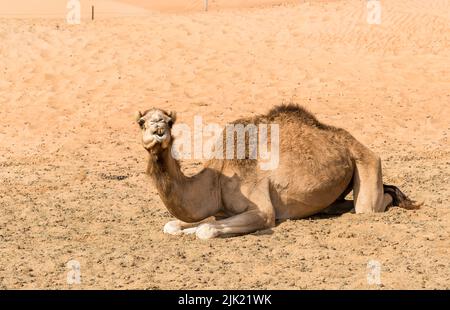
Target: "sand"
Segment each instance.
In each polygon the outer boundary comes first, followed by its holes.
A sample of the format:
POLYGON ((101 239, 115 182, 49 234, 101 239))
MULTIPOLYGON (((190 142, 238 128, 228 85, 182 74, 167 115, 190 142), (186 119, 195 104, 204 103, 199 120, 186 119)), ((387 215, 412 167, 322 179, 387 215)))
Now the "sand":
MULTIPOLYGON (((206 10, 211 11, 220 11, 230 9, 246 9, 279 6, 293 4, 297 4, 299 0, 208 0, 208 5, 205 7, 205 0, 102 0, 79 0, 81 11, 81 16, 83 20, 87 20, 91 19, 91 9, 94 5, 95 13, 95 19, 99 19, 115 17, 136 16, 148 15, 153 12, 164 13, 171 13, 202 12, 206 10)), ((64 18, 67 14, 67 5, 70 0, 16 0, 12 1, 4 0, 0 0, 0 16, 4 18, 33 18, 37 17, 42 18, 64 18)))
MULTIPOLYGON (((104 12, 110 12, 111 16, 99 14, 94 22, 84 19, 80 25, 66 25, 63 16, 43 16, 56 7, 47 0, 31 10, 37 14, 14 16, 18 10, 6 12, 6 1, 0 1, 0 192, 0 288, 200 289, 261 288, 292 289, 399 289, 450 288, 450 153, 449 144, 450 90, 450 1, 383 1, 381 25, 369 25, 366 21, 366 8, 360 1, 304 1, 300 3, 252 8, 254 0, 241 7, 219 9, 208 12, 158 11, 135 1, 105 3, 104 12), (146 155, 139 142, 140 133, 133 119, 133 112, 154 106, 177 111, 179 122, 191 124, 195 115, 201 115, 205 122, 224 124, 237 118, 267 111, 271 106, 290 101, 300 103, 316 114, 321 121, 345 128, 382 157, 385 182, 396 184, 415 199, 425 201, 422 210, 410 211, 394 208, 383 214, 366 215, 346 214, 334 217, 321 216, 281 223, 273 229, 235 238, 200 241, 191 236, 174 237, 162 234, 162 226, 171 219, 145 173, 146 155), (67 262, 72 259, 81 262, 81 285, 67 285, 67 262), (381 286, 367 283, 367 264, 371 259, 381 263, 381 286)), ((198 171, 202 162, 187 159, 181 163, 188 174, 198 171)))

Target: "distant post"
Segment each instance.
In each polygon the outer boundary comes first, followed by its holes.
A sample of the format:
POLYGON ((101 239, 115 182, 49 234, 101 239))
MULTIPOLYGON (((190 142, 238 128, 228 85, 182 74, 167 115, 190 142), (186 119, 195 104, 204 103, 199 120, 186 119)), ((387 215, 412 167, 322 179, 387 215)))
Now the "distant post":
POLYGON ((208 0, 204 0, 205 11, 208 11, 208 0))
POLYGON ((92 9, 91 12, 91 17, 93 21, 94 19, 94 15, 95 11, 94 10, 94 6, 92 6, 91 9, 92 9))

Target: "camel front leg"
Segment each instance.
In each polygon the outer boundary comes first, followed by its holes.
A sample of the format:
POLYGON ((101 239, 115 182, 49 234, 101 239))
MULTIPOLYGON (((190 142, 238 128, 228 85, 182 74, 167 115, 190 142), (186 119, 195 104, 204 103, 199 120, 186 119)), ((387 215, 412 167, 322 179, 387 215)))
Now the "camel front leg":
POLYGON ((200 224, 204 223, 204 221, 195 223, 189 223, 183 222, 179 220, 173 220, 168 222, 164 225, 163 232, 166 234, 174 235, 189 234, 193 234, 195 233, 197 228, 200 224))
POLYGON ((241 213, 219 221, 201 224, 196 231, 196 236, 200 239, 208 239, 220 236, 251 233, 262 229, 266 229, 275 226, 275 212, 270 199, 268 181, 264 181, 254 189, 253 189, 249 198, 251 204, 247 210, 241 213))
POLYGON ((258 230, 269 228, 275 225, 268 215, 263 213, 259 210, 251 210, 213 223, 205 223, 200 225, 196 230, 196 236, 200 239, 209 239, 223 235, 227 235, 244 234, 254 232, 258 230))

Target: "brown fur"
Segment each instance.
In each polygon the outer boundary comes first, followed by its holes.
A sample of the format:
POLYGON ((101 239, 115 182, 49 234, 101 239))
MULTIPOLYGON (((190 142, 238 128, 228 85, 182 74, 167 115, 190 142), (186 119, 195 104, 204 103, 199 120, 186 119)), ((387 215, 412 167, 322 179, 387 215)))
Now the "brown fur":
MULTIPOLYGON (((273 226, 276 218, 301 218, 317 213, 338 202, 342 202, 344 194, 353 189, 356 213, 375 212, 383 212, 391 202, 404 208, 413 209, 418 206, 396 187, 383 185, 380 158, 343 129, 323 124, 304 108, 294 104, 276 106, 266 114, 237 120, 231 123, 244 125, 253 124, 258 128, 259 123, 268 125, 268 145, 272 146, 270 124, 279 124, 279 166, 272 171, 261 170, 257 164, 262 160, 258 157, 251 160, 249 152, 250 139, 248 133, 245 136, 245 159, 236 159, 237 134, 233 136, 234 150, 234 159, 214 159, 209 161, 201 172, 192 177, 184 176, 177 161, 171 155, 172 138, 169 131, 176 114, 156 109, 147 110, 139 120, 147 122, 142 128, 150 158, 147 170, 157 188, 161 198, 171 214, 183 222, 171 223, 167 229, 187 227, 186 223, 198 222, 212 216, 228 217, 214 224, 202 225, 197 228, 196 233, 199 238, 206 239, 222 234, 245 233, 273 226), (160 131, 164 128, 167 135, 160 131)), ((226 129, 222 134, 224 153, 226 155, 226 129)))

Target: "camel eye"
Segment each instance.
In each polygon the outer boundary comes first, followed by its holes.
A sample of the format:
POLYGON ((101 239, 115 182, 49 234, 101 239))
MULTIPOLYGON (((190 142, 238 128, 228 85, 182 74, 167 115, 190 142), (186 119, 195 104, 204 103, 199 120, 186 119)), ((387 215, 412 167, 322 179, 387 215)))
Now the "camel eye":
POLYGON ((145 119, 139 119, 138 123, 141 128, 144 128, 145 122, 146 122, 145 119))

